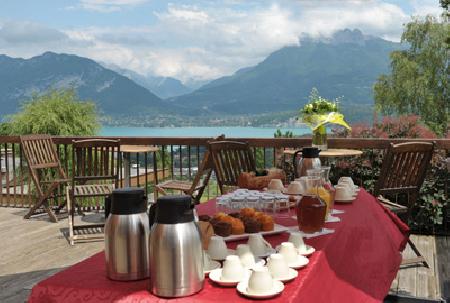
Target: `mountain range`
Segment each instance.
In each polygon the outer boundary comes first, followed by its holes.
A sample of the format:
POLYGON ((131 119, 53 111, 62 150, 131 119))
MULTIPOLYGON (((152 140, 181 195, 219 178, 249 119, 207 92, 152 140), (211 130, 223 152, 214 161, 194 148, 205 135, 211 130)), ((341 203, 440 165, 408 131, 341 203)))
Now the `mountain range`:
POLYGON ((390 62, 389 55, 393 50, 399 49, 400 45, 380 38, 364 35, 358 30, 344 30, 336 33, 332 38, 319 40, 303 39, 300 46, 294 46, 286 47, 274 52, 256 66, 239 70, 234 75, 214 80, 197 90, 189 94, 169 99, 173 104, 185 108, 185 112, 191 115, 208 115, 220 113, 231 114, 249 114, 297 110, 307 102, 312 87, 316 87, 322 96, 331 99, 342 97, 342 107, 349 107, 354 104, 365 105, 373 105, 372 87, 379 75, 388 72, 390 62))
POLYGON ((195 90, 175 78, 155 77, 146 77, 129 70, 112 67, 108 68, 90 59, 71 55, 48 52, 29 59, 12 58, 0 54, 0 115, 15 112, 20 102, 28 98, 33 92, 39 93, 51 88, 74 87, 82 99, 89 99, 96 102, 101 113, 108 115, 127 115, 132 116, 136 114, 161 115, 185 115, 203 117, 262 114, 280 112, 296 111, 307 102, 312 87, 316 87, 323 97, 330 98, 342 97, 340 102, 345 113, 353 113, 360 109, 364 112, 357 117, 369 114, 373 105, 372 87, 379 75, 389 71, 389 52, 402 48, 400 44, 365 35, 360 30, 345 30, 337 32, 330 38, 315 39, 301 37, 299 46, 284 47, 272 53, 257 65, 241 69, 232 75, 219 78, 208 83, 195 90))
POLYGON ((128 78, 102 66, 93 60, 72 55, 47 52, 41 55, 29 59, 11 58, 0 54, 0 115, 16 112, 21 101, 27 100, 33 93, 41 93, 51 88, 62 88, 71 87, 75 88, 80 98, 84 100, 91 100, 96 103, 101 113, 114 115, 126 113, 145 112, 150 113, 154 112, 163 113, 168 112, 165 102, 147 89, 137 84, 128 78))

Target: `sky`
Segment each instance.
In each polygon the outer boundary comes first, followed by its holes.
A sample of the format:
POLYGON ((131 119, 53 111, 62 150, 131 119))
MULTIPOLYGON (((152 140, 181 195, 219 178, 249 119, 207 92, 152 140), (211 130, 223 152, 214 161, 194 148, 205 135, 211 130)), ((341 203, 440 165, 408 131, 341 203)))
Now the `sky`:
POLYGON ((74 54, 135 71, 143 75, 171 76, 186 82, 209 80, 234 73, 238 69, 254 65, 263 60, 272 52, 283 47, 301 44, 300 36, 305 34, 315 37, 329 37, 337 30, 358 28, 365 34, 375 35, 391 41, 399 41, 404 24, 411 20, 412 15, 441 14, 438 0, 283 0, 276 1, 230 0, 163 1, 159 0, 0 0, 0 53, 13 57, 29 58, 49 51, 74 54))

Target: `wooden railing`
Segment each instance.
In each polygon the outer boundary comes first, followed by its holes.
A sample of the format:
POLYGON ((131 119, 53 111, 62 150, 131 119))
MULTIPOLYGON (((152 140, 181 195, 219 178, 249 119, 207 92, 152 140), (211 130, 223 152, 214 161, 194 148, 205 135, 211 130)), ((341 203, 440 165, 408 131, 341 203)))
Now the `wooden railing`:
MULTIPOLYGON (((132 161, 139 164, 135 168, 131 168, 132 184, 138 186, 145 186, 146 190, 152 191, 154 185, 162 179, 172 178, 191 179, 195 174, 204 152, 206 143, 213 138, 203 137, 98 137, 89 138, 97 138, 120 139, 122 144, 143 145, 151 145, 159 147, 160 151, 133 155, 132 161)), ((25 159, 23 157, 18 136, 0 136, 0 165, 1 169, 0 180, 1 187, 0 198, 0 206, 15 207, 28 207, 33 204, 33 187, 29 178, 25 159)), ((311 138, 226 138, 230 140, 245 141, 252 145, 256 157, 260 160, 257 164, 259 169, 279 165, 280 150, 288 148, 298 148, 311 145, 311 138)), ((424 141, 432 141, 420 139, 372 139, 332 138, 328 140, 329 148, 344 148, 361 149, 367 151, 385 149, 391 142, 424 141)), ((69 173, 71 157, 71 140, 86 139, 86 137, 72 136, 55 136, 53 139, 57 148, 63 168, 69 173)), ((450 149, 450 139, 445 139, 432 140, 436 143, 436 149, 448 157, 450 149)), ((218 189, 210 185, 206 193, 207 198, 215 195, 218 189)), ((281 152, 282 161, 291 162, 290 158, 281 152)), ((54 204, 59 204, 63 201, 58 199, 54 204)), ((120 175, 123 180, 123 170, 120 175)))

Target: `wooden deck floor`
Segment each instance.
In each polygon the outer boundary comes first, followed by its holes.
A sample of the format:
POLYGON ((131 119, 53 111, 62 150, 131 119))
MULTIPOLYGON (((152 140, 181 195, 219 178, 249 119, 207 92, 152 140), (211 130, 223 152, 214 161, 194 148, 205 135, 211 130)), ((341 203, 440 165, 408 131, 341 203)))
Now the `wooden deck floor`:
MULTIPOLYGON (((63 220, 55 224, 50 222, 44 217, 37 219, 27 220, 21 219, 27 210, 11 208, 0 208, 0 302, 24 302, 34 284, 61 270, 66 267, 78 262, 103 249, 103 242, 90 242, 70 246, 63 233, 67 227, 67 221, 63 220)), ((450 298, 450 238, 446 237, 418 236, 414 235, 412 237, 419 249, 429 261, 430 269, 420 267, 402 268, 398 273, 392 285, 391 294, 397 294, 435 300, 443 298, 450 298)), ((404 254, 408 258, 412 253, 408 247, 404 254)))

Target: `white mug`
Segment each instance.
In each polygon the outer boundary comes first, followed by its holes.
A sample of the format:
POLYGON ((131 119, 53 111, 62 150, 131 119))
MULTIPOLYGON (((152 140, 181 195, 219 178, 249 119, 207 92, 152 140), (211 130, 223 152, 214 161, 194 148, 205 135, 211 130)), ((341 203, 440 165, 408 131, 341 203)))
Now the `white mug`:
POLYGON ((210 268, 211 260, 209 254, 205 251, 203 251, 203 266, 205 270, 208 270, 210 268))
POLYGON ((290 235, 288 241, 289 242, 293 243, 295 248, 299 249, 303 246, 305 245, 304 242, 302 235, 300 232, 290 232, 290 235))
POLYGON ((207 252, 211 258, 217 260, 221 260, 225 259, 228 253, 227 247, 225 242, 221 236, 212 236, 209 243, 207 252))
POLYGON ((339 186, 342 183, 347 183, 353 187, 355 186, 355 185, 351 177, 341 177, 340 179, 339 177, 338 184, 339 186))
POLYGON ((287 189, 285 192, 286 194, 291 195, 299 195, 303 193, 304 191, 302 184, 298 181, 294 181, 289 184, 287 189))
POLYGON ((243 279, 244 277, 245 272, 240 260, 238 256, 236 255, 228 255, 225 260, 223 264, 223 266, 221 274, 221 280, 224 281, 234 281, 243 279))
POLYGON ((342 200, 351 200, 353 195, 353 193, 351 189, 350 189, 348 185, 338 185, 336 186, 335 187, 335 200, 339 201, 342 200))
POLYGON ((263 295, 264 294, 271 293, 273 289, 273 279, 267 267, 256 267, 253 271, 249 279, 247 288, 247 292, 251 294, 263 295))
POLYGON ((271 179, 267 187, 270 190, 280 190, 280 191, 284 190, 284 186, 281 179, 271 179))
POLYGON ((253 253, 254 255, 259 256, 266 254, 267 250, 271 247, 270 243, 269 243, 263 238, 261 234, 250 234, 248 240, 247 244, 249 245, 250 249, 253 253))
POLYGON ((284 258, 282 254, 276 253, 278 254, 271 254, 270 258, 268 259, 267 266, 271 274, 274 279, 284 279, 289 273, 289 268, 287 263, 284 258))
POLYGON ((283 242, 282 244, 281 242, 281 247, 279 253, 283 256, 285 260, 288 264, 296 262, 298 258, 298 254, 296 248, 295 248, 293 243, 289 242, 283 242))

